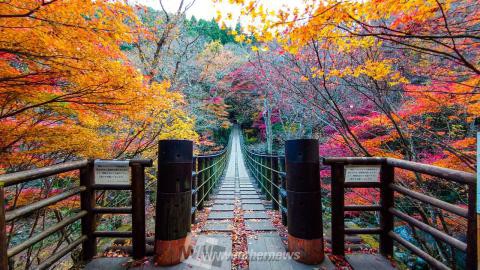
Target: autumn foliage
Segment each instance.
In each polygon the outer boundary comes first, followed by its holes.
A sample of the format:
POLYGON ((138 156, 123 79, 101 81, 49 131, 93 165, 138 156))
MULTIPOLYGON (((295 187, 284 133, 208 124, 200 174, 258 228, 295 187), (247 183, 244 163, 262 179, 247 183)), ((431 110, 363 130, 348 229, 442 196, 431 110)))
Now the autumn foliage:
POLYGON ((15 0, 0 4, 0 135, 2 139, 0 143, 0 169, 5 170, 35 166, 42 166, 74 158, 108 158, 131 157, 147 153, 159 138, 177 137, 181 138, 194 137, 191 120, 183 110, 183 98, 180 93, 169 91, 169 81, 152 82, 135 67, 121 50, 121 45, 133 42, 135 38, 133 25, 140 24, 131 7, 116 1, 27 1, 15 0))
MULTIPOLYGON (((480 3, 472 0, 410 0, 406 1, 386 0, 354 1, 290 1, 281 7, 262 0, 233 0, 228 2, 239 7, 245 31, 236 36, 250 48, 249 62, 232 74, 232 89, 243 89, 259 95, 264 102, 256 102, 254 110, 243 124, 252 128, 248 135, 258 133, 255 150, 269 152, 269 140, 275 142, 280 153, 285 139, 312 137, 320 140, 320 156, 386 156, 471 172, 476 170, 476 134, 479 130, 480 38, 480 3)), ((465 207, 467 199, 465 186, 459 185, 433 177, 397 169, 394 174, 398 183, 418 192, 465 207)), ((406 213, 459 239, 464 239, 465 223, 439 210, 399 196, 396 206, 406 213)), ((404 233, 419 246, 426 247, 438 259, 461 269, 463 264, 429 238, 414 233, 404 233)), ((351 190, 346 193, 346 204, 378 204, 378 194, 373 190, 351 190)), ((377 215, 362 216, 357 213, 350 213, 358 224, 376 224, 377 215)), ((328 194, 330 173, 327 168, 321 172, 324 191, 328 194)), ((218 14, 219 23, 235 19, 231 14, 218 14)), ((399 222, 396 226, 403 229, 409 226, 399 222)), ((419 267, 417 262, 408 267, 419 267)))

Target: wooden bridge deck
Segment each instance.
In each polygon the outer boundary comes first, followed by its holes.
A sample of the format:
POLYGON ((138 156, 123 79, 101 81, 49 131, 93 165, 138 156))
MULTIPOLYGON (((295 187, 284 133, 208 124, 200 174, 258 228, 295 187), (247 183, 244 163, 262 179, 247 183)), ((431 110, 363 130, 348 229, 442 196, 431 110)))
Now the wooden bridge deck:
MULTIPOLYGON (((213 197, 210 211, 206 222, 196 240, 193 254, 189 259, 178 265, 169 267, 155 267, 151 262, 138 267, 128 269, 231 269, 232 247, 232 237, 238 237, 232 231, 238 231, 238 227, 245 227, 248 245, 247 249, 249 260, 249 269, 267 270, 272 269, 336 269, 327 256, 321 265, 306 265, 289 258, 279 258, 273 254, 286 253, 286 248, 276 228, 267 212, 270 208, 270 203, 264 200, 264 196, 257 190, 252 178, 249 177, 241 150, 238 130, 235 130, 232 143, 232 147, 225 176, 217 192, 213 197), (206 254, 220 257, 212 260, 201 256, 206 254), (268 259, 264 256, 273 256, 268 259)), ((351 264, 354 269, 374 269, 393 269, 387 261, 379 256, 369 255, 350 255, 351 264)), ((113 270, 120 270, 127 269, 126 263, 129 258, 97 258, 86 265, 85 269, 90 270, 104 269, 113 270)))

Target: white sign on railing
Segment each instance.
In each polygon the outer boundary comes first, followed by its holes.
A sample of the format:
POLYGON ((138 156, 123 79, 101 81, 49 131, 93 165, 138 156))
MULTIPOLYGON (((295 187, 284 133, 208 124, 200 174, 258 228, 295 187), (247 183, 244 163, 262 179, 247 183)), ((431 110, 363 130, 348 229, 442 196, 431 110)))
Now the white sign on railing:
POLYGON ((369 165, 371 166, 363 165, 346 165, 345 168, 345 182, 379 182, 380 180, 379 178, 381 166, 375 165, 369 165))
POLYGON ((95 160, 94 165, 95 179, 95 183, 105 185, 130 184, 130 180, 129 161, 107 160, 95 160))

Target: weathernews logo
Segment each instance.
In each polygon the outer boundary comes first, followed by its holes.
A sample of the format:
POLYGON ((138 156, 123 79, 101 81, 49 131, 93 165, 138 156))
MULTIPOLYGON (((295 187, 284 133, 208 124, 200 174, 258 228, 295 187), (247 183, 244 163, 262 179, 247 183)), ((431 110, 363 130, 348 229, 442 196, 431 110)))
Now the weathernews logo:
POLYGON ((198 240, 195 246, 195 252, 188 258, 184 262, 197 268, 206 269, 219 269, 226 266, 224 264, 230 264, 232 260, 240 259, 243 260, 249 260, 250 262, 257 261, 269 261, 292 260, 298 259, 300 255, 298 252, 293 253, 285 252, 249 252, 249 254, 243 254, 236 255, 232 254, 230 250, 231 248, 221 244, 219 240, 215 238, 207 237, 198 240))

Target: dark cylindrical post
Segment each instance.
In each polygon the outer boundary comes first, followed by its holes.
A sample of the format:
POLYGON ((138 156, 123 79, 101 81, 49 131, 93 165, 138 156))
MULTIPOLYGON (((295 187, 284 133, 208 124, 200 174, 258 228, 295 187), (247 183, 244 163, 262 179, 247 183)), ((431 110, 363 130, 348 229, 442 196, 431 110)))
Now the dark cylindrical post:
MULTIPOLYGON (((198 187, 201 186, 197 191, 198 205, 198 210, 202 210, 204 202, 202 198, 204 197, 205 191, 205 185, 203 185, 205 177, 205 172, 201 172, 198 176, 197 174, 197 185, 198 187)), ((202 171, 205 167, 205 159, 201 157, 199 157, 198 160, 198 171, 202 171)))
MULTIPOLYGON (((281 187, 284 192, 281 192, 281 205, 280 209, 282 216, 282 224, 287 227, 288 222, 288 218, 286 208, 287 210, 287 197, 285 193, 286 193, 286 177, 282 176, 280 180, 281 182, 281 187)), ((279 161, 280 169, 283 172, 285 172, 285 158, 286 157, 282 156, 279 161)))
POLYGON ((8 239, 7 235, 6 226, 5 211, 5 207, 4 203, 5 203, 3 182, 0 182, 0 269, 3 269, 8 270, 8 262, 7 247, 8 249, 7 243, 7 239, 8 239))
POLYGON ((96 237, 94 236, 94 232, 96 229, 96 224, 95 215, 93 211, 95 207, 96 203, 95 198, 95 191, 93 187, 94 181, 94 166, 93 161, 89 161, 88 165, 80 170, 80 185, 86 187, 85 191, 81 192, 80 198, 81 204, 81 209, 88 213, 81 219, 81 223, 82 235, 85 235, 87 238, 82 245, 83 260, 88 261, 92 259, 97 253, 96 246, 96 237))
POLYGON ((478 253, 477 249, 478 249, 477 243, 478 239, 477 229, 477 223, 478 221, 476 216, 477 194, 477 183, 472 183, 474 184, 469 184, 468 189, 468 210, 467 245, 467 262, 466 269, 473 269, 478 268, 478 253))
POLYGON ((145 176, 144 167, 140 164, 135 163, 131 165, 132 177, 132 223, 133 227, 132 232, 133 236, 132 237, 133 255, 132 253, 134 259, 141 259, 145 257, 146 253, 145 215, 145 176))
POLYGON ((382 164, 381 170, 381 174, 380 179, 381 183, 380 206, 381 204, 380 219, 380 226, 382 230, 380 237, 380 253, 387 257, 393 257, 393 239, 389 236, 389 232, 393 230, 394 222, 392 213, 390 213, 389 209, 394 207, 394 193, 390 186, 394 180, 394 167, 386 164, 382 164))
POLYGON ((279 186, 279 176, 277 172, 275 171, 278 171, 278 157, 275 156, 271 158, 271 166, 272 170, 271 177, 272 180, 271 191, 273 197, 272 202, 272 207, 275 211, 279 209, 278 199, 279 201, 279 191, 277 187, 279 186))
POLYGON ((324 258, 322 213, 321 202, 320 179, 319 152, 317 140, 309 139, 302 139, 298 140, 290 140, 286 141, 285 149, 286 157, 286 169, 288 204, 288 216, 291 221, 296 221, 288 223, 288 249, 290 253, 298 252, 299 256, 294 259, 307 264, 317 264, 322 262, 324 258))
POLYGON ((191 208, 192 206, 191 215, 191 221, 192 223, 196 223, 196 218, 195 220, 196 212, 196 207, 198 195, 198 191, 197 186, 198 188, 197 161, 198 157, 193 157, 192 162, 192 172, 195 172, 195 175, 196 176, 192 177, 192 201, 191 208))
POLYGON ((338 255, 345 256, 345 247, 344 238, 345 234, 344 213, 344 189, 345 175, 344 168, 343 164, 333 164, 331 167, 331 212, 332 234, 331 232, 332 251, 333 255, 338 255))
POLYGON ((157 195, 156 207, 154 260, 157 265, 175 265, 188 258, 191 252, 190 242, 191 210, 192 166, 193 146, 192 141, 182 140, 161 140, 159 143, 157 195))

